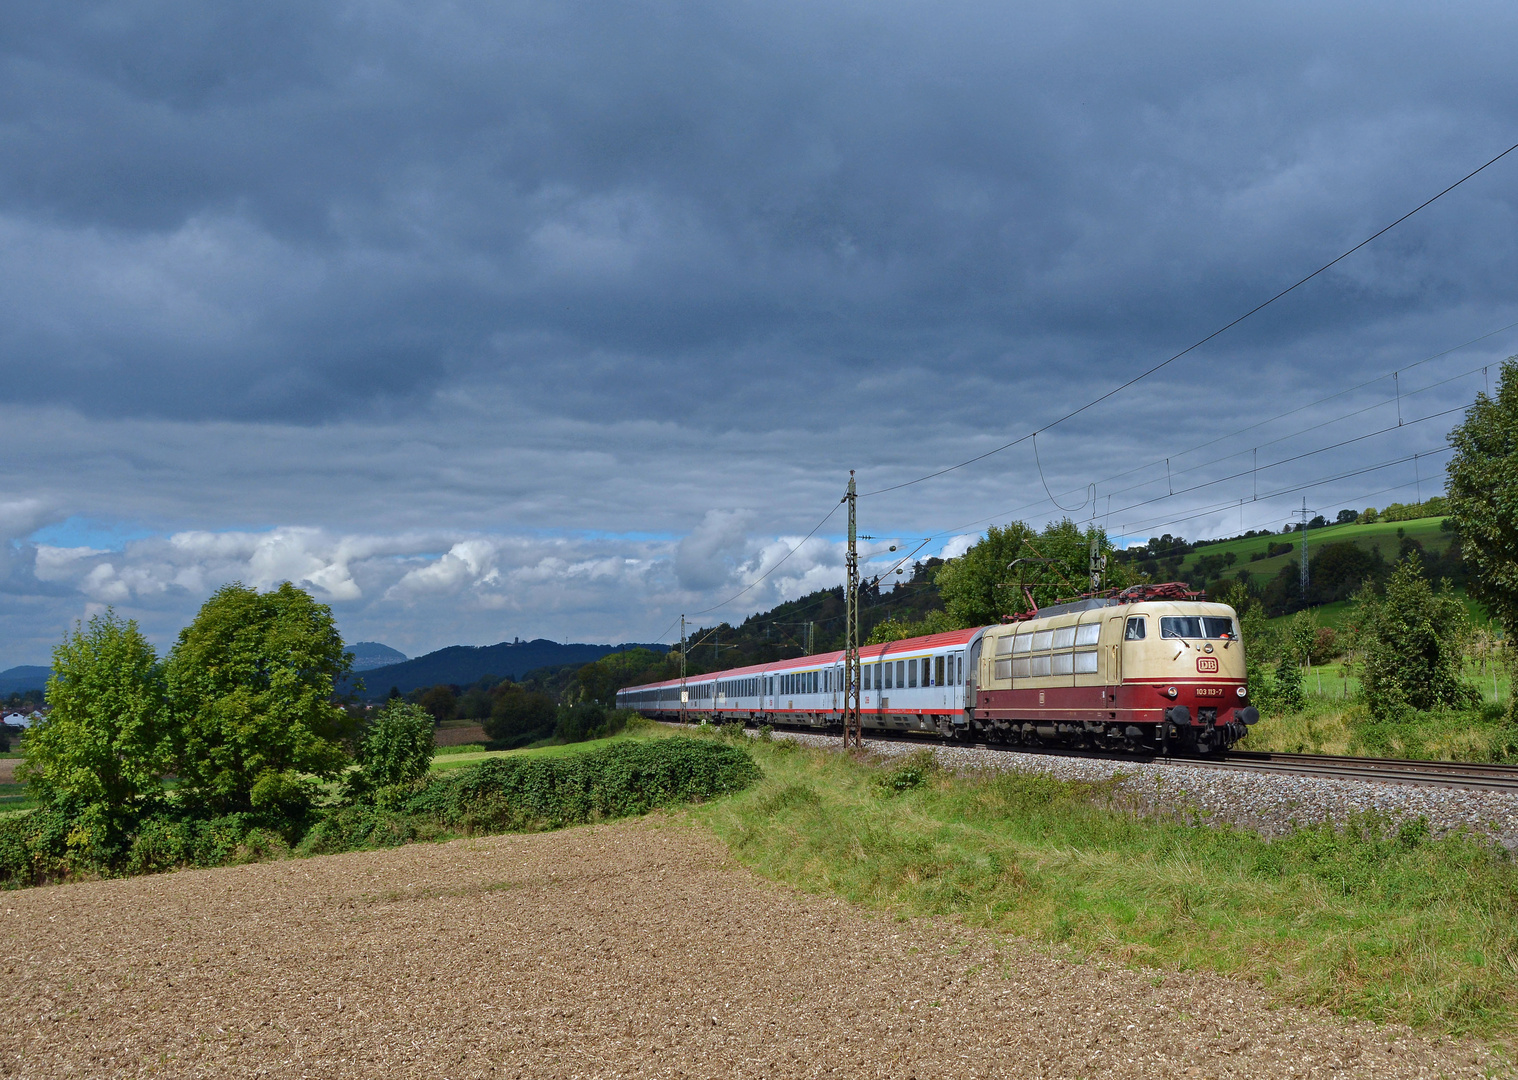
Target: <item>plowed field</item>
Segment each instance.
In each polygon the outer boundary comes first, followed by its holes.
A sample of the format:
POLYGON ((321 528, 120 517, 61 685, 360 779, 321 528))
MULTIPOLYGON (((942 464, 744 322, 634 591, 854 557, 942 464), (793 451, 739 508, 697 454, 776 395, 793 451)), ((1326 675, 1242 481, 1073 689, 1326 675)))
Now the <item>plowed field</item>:
POLYGON ((722 847, 693 828, 656 821, 28 890, 4 895, 4 1010, 0 1017, 0 1074, 11 1076, 544 1077, 611 1076, 1182 1077, 1468 1076, 1483 1073, 1481 1050, 1290 1009, 1270 1009, 1260 991, 1220 978, 1072 963, 1025 945, 929 924, 902 924, 771 885, 727 864, 722 847))

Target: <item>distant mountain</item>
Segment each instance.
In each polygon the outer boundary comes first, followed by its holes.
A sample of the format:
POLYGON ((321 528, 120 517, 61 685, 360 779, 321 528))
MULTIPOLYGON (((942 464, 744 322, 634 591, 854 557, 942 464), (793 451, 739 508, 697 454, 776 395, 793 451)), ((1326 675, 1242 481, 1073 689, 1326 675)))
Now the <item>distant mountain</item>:
POLYGON ((0 671, 0 696, 7 696, 13 693, 23 693, 29 690, 44 690, 52 669, 45 666, 27 666, 23 665, 0 671))
POLYGON ((577 643, 560 644, 543 638, 527 642, 507 642, 485 647, 452 646, 409 660, 364 671, 365 697, 384 697, 393 686, 404 692, 437 684, 468 685, 487 675, 499 678, 518 678, 535 669, 570 664, 584 664, 613 653, 641 647, 663 652, 668 650, 668 645, 601 645, 577 643))
POLYGON ((377 642, 355 642, 345 647, 354 656, 353 671, 365 671, 406 661, 408 656, 398 650, 377 642))

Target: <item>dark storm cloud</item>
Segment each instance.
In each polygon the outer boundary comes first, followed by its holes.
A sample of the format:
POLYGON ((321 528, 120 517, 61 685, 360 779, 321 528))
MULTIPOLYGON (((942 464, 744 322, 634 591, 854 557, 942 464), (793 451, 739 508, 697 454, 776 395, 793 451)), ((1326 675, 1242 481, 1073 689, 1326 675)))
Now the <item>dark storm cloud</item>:
MULTIPOLYGON (((115 5, 9 8, 4 21, 1 205, 16 259, 6 277, 44 283, 11 295, 2 360, 22 397, 106 414, 323 419, 332 408, 421 399, 461 377, 504 379, 543 408, 589 415, 625 408, 669 413, 672 386, 703 402, 745 403, 739 423, 763 427, 774 413, 763 401, 812 401, 883 366, 904 380, 947 363, 997 364, 1007 375, 1061 360, 1113 372, 1203 332, 1385 222, 1497 144, 1512 129, 1512 86, 1498 41, 1514 20, 1506 9, 1466 9, 1460 27, 1425 9, 1174 6, 1162 14, 1091 4, 1053 13, 1000 7, 601 5, 115 5), (587 364, 601 393, 583 394, 539 373, 565 363, 587 364)), ((1240 337, 1268 342, 1499 292, 1513 271, 1510 186, 1495 178, 1436 210, 1240 337)))

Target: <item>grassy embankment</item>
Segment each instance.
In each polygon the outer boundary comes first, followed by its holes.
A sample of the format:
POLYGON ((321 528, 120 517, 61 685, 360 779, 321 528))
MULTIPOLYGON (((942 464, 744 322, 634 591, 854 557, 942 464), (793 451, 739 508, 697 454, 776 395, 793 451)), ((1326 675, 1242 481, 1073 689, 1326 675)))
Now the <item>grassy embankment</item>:
POLYGON ((900 916, 953 915, 970 924, 1160 969, 1208 969, 1256 980, 1291 1002, 1324 1006, 1346 1015, 1410 1024, 1426 1032, 1468 1033, 1511 1046, 1518 1026, 1518 869, 1502 850, 1462 837, 1432 839, 1419 824, 1396 829, 1368 819, 1349 829, 1311 828, 1271 841, 1237 829, 1137 816, 1119 806, 1112 786, 1072 784, 1032 775, 951 775, 918 759, 889 769, 834 752, 814 751, 780 741, 755 746, 765 778, 745 793, 688 811, 727 842, 736 858, 761 874, 817 893, 829 893, 900 916))
POLYGON ((1411 714, 1399 721, 1375 721, 1362 703, 1329 694, 1309 694, 1306 708, 1300 712, 1263 718, 1239 746, 1241 750, 1385 757, 1474 762, 1518 762, 1518 732, 1504 720, 1509 691, 1505 677, 1501 684, 1501 706, 1492 703, 1490 692, 1486 696, 1487 704, 1477 710, 1411 714))

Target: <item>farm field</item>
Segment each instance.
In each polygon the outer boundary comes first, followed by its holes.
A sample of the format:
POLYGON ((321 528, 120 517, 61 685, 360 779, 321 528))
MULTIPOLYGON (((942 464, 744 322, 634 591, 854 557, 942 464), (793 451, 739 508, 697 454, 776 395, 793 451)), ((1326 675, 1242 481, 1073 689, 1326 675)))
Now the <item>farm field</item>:
POLYGON ((1482 1076, 1497 1062, 1473 1042, 1425 1040, 1399 1028, 1345 1022, 1316 1011, 1270 1006, 1263 990, 1214 975, 1123 967, 947 923, 896 920, 760 880, 732 864, 723 845, 682 816, 600 826, 28 890, 6 896, 4 1072, 19 1076, 685 1076, 1085 1076, 1089 1077, 1482 1076))

